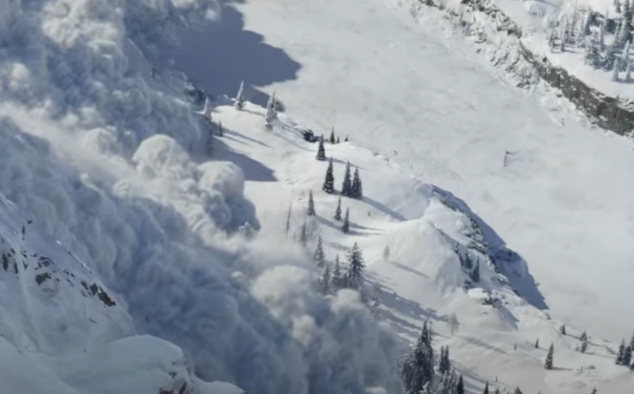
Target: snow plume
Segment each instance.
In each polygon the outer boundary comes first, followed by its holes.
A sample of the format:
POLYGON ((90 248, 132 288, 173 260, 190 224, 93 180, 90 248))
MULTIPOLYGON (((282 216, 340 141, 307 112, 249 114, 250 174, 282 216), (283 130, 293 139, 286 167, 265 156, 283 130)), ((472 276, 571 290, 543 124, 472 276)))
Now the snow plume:
POLYGON ((130 313, 139 332, 166 339, 181 347, 200 378, 233 382, 253 393, 363 393, 366 389, 398 392, 396 341, 375 322, 353 293, 344 292, 329 300, 313 291, 311 266, 297 250, 279 248, 280 242, 247 241, 232 233, 246 222, 259 229, 254 206, 244 197, 244 174, 235 164, 215 161, 199 164, 189 155, 203 134, 203 127, 182 94, 184 82, 165 70, 155 75, 144 56, 162 46, 174 43, 176 29, 209 17, 215 8, 213 2, 189 0, 39 0, 27 2, 0 0, 0 175, 0 191, 30 214, 42 232, 61 242, 100 276, 130 313), (266 283, 280 292, 267 294, 266 283))

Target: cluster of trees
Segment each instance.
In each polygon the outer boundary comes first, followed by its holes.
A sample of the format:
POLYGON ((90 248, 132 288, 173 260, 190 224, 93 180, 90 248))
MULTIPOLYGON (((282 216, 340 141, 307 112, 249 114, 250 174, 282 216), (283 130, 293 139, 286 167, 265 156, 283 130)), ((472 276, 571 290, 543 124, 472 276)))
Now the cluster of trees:
POLYGON ((633 13, 632 0, 614 0, 616 8, 620 15, 613 19, 609 19, 608 15, 601 15, 588 8, 582 14, 576 9, 549 32, 548 41, 552 51, 558 50, 563 53, 567 47, 585 48, 585 63, 597 69, 603 69, 607 71, 612 71, 612 80, 617 81, 621 80, 621 72, 625 72, 624 80, 630 83, 632 67, 630 55, 630 48, 632 36, 632 19, 633 13), (608 45, 606 38, 606 34, 611 26, 613 26, 613 38, 608 45), (593 30, 592 26, 598 24, 593 30))
POLYGON ((326 262, 321 237, 319 237, 317 247, 314 256, 315 261, 317 265, 324 268, 323 273, 320 279, 320 286, 324 294, 332 293, 344 288, 359 290, 363 289, 363 283, 365 268, 365 264, 362 252, 356 242, 347 254, 347 267, 342 267, 340 263, 339 255, 336 255, 335 260, 333 264, 326 262))
MULTIPOLYGON (((351 166, 349 162, 347 162, 341 189, 341 195, 349 198, 362 199, 363 195, 363 188, 359 173, 358 167, 356 167, 353 177, 351 177, 351 166)), ((326 173, 325 179, 322 188, 323 191, 329 194, 333 194, 336 192, 334 184, 335 180, 333 170, 333 160, 331 157, 326 173)), ((323 138, 320 141, 316 158, 317 160, 322 161, 326 160, 323 138)))
POLYGON ((630 367, 634 372, 634 364, 632 361, 632 353, 634 350, 634 334, 629 343, 630 344, 626 344, 624 339, 619 347, 617 354, 616 360, 616 364, 630 367))

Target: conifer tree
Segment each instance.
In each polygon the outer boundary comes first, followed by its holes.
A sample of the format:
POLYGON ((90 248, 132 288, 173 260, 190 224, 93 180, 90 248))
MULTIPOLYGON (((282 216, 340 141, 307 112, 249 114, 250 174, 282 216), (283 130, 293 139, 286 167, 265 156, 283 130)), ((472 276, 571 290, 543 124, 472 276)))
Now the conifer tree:
POLYGON ((535 343, 535 348, 539 348, 539 339, 537 339, 535 343))
POLYGON ((335 220, 340 221, 342 220, 341 199, 339 196, 337 206, 334 217, 335 220))
POLYGON ((383 254, 384 261, 387 261, 389 259, 390 255, 390 249, 388 245, 387 245, 384 247, 383 254))
POLYGON ((433 355, 433 351, 429 343, 429 333, 427 327, 427 321, 423 326, 423 330, 413 350, 406 358, 401 371, 401 375, 403 379, 406 394, 418 394, 427 387, 433 384, 434 370, 433 355))
POLYGON ((607 20, 605 20, 602 24, 600 30, 599 36, 599 40, 598 44, 602 50, 605 46, 605 34, 607 27, 607 20))
POLYGON ((330 138, 330 141, 328 141, 332 144, 335 144, 336 140, 335 139, 335 134, 334 127, 332 127, 330 138))
POLYGON ((547 370, 552 370, 553 366, 554 347, 553 344, 551 344, 545 361, 544 368, 547 370))
POLYGON ((217 130, 217 134, 219 137, 223 137, 224 135, 224 130, 222 124, 222 122, 220 122, 219 121, 217 130))
POLYGON ((501 394, 500 391, 499 387, 497 387, 494 393, 495 394, 501 394))
POLYGON ((362 287, 363 283, 363 278, 365 269, 365 265, 362 253, 356 242, 348 254, 348 270, 347 275, 348 283, 350 287, 358 289, 362 287))
POLYGON ((330 264, 326 264, 324 271, 320 280, 321 289, 324 294, 328 294, 330 292, 331 286, 331 279, 330 264))
POLYGON ((304 222, 301 229, 300 234, 300 240, 299 238, 300 244, 304 247, 306 247, 307 243, 307 226, 306 222, 304 222))
POLYGON ((585 353, 587 350, 588 343, 587 339, 583 339, 585 340, 582 340, 580 350, 581 353, 585 353))
POLYGON ((619 81, 619 61, 618 57, 616 57, 614 63, 613 68, 612 72, 613 71, 612 75, 611 80, 617 82, 619 81))
POLYGON ((616 359, 616 364, 619 365, 624 365, 625 344, 624 340, 623 340, 619 347, 619 348, 616 359))
POLYGON ((630 57, 628 56, 626 59, 626 66, 625 73, 626 71, 625 80, 628 83, 632 81, 632 61, 630 57))
POLYGON ((240 111, 244 109, 245 102, 244 85, 244 81, 242 81, 237 95, 235 100, 235 104, 234 105, 237 110, 240 111))
POLYGON ((214 136, 213 129, 210 127, 208 130, 207 139, 205 147, 205 153, 209 156, 211 156, 213 152, 214 148, 214 136))
POLYGON ((339 144, 340 143, 340 139, 337 135, 336 142, 336 144, 339 144))
POLYGON ((523 392, 519 389, 521 388, 517 387, 516 388, 514 392, 514 394, 523 394, 523 392))
POLYGON ((267 109, 266 118, 265 116, 266 123, 265 127, 269 131, 273 129, 273 123, 277 118, 275 93, 273 93, 269 98, 268 102, 267 103, 267 109))
POLYGON ((334 268, 332 272, 331 279, 331 289, 336 290, 341 287, 342 287, 342 280, 343 280, 340 263, 339 259, 339 255, 337 253, 335 260, 334 268))
POLYGON ((586 331, 585 331, 581 334, 580 339, 582 341, 587 341, 588 339, 588 337, 586 331))
POLYGON ((479 282, 480 280, 480 269, 479 260, 477 260, 473 268, 470 272, 470 279, 475 283, 479 282))
POLYGON ((623 358, 623 365, 628 366, 631 364, 632 360, 632 349, 628 344, 625 348, 623 358))
POLYGON ((362 182, 360 178, 359 173, 358 166, 355 170, 355 171, 351 187, 350 194, 351 197, 356 199, 360 199, 363 197, 363 193, 362 182))
POLYGON ((489 387, 488 380, 485 384, 485 388, 484 389, 483 394, 489 394, 489 387))
POLYGON ((322 135, 319 142, 317 156, 316 154, 316 159, 319 161, 325 161, 326 159, 325 149, 324 144, 324 140, 323 135, 322 135))
POLYGON ((292 208, 292 204, 293 203, 289 204, 289 210, 288 210, 286 222, 285 229, 286 236, 288 236, 288 231, 289 233, 291 222, 292 208))
POLYGON ((349 207, 348 209, 347 207, 346 212, 342 226, 342 231, 344 234, 348 234, 349 232, 349 207))
POLYGON ((342 186, 341 195, 348 197, 352 196, 351 195, 351 186, 352 188, 350 169, 350 164, 351 163, 347 162, 343 181, 342 186))
POLYGON ((314 203, 313 195, 312 190, 309 192, 308 206, 307 211, 308 216, 315 216, 316 214, 314 203))
POLYGON ((448 346, 446 347, 441 347, 441 351, 439 363, 439 372, 443 373, 443 374, 448 371, 451 370, 451 362, 449 356, 449 348, 448 346))
POLYGON ((630 341, 630 346, 633 350, 634 349, 634 333, 630 341))
POLYGON ((455 394, 463 394, 465 393, 464 386, 463 377, 461 374, 460 376, 457 383, 455 391, 455 394))
POLYGON ((323 189, 323 191, 329 194, 333 194, 335 192, 334 185, 333 163, 332 157, 329 162, 329 165, 327 171, 322 189, 323 189))
POLYGON ((566 327, 564 323, 560 328, 560 332, 562 335, 566 335, 566 327))
POLYGON ((323 243, 321 235, 318 238, 316 249, 314 255, 314 260, 320 268, 324 265, 325 261, 325 254, 323 248, 323 243))
POLYGON ((348 136, 346 136, 345 141, 346 142, 350 141, 349 140, 348 136))

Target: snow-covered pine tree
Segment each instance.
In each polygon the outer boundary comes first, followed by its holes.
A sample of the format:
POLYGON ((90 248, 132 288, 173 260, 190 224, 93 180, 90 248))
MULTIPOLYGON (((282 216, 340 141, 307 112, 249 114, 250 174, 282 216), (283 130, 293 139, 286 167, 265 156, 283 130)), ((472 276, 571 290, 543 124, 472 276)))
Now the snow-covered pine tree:
POLYGON ((483 391, 483 394, 489 394, 489 386, 488 381, 485 383, 485 387, 483 391))
POLYGON ((597 394, 597 390, 596 387, 594 388, 593 389, 591 394, 597 394))
POLYGON ((401 370, 401 375, 405 388, 405 394, 420 394, 424 387, 433 384, 434 370, 433 355, 433 351, 429 345, 427 337, 429 335, 427 331, 427 323, 425 322, 423 327, 423 331, 411 353, 406 357, 401 370))
POLYGON ((605 48, 605 34, 607 27, 607 19, 606 21, 605 19, 601 25, 599 33, 598 44, 600 48, 601 49, 605 48))
POLYGON ((340 143, 340 139, 338 135, 336 139, 336 144, 339 144, 340 143))
POLYGON ((304 222, 301 228, 299 240, 301 245, 304 247, 306 247, 307 243, 307 237, 308 239, 307 232, 307 224, 308 223, 304 222))
POLYGON ((628 366, 631 364, 632 360, 632 349, 629 344, 625 348, 623 356, 623 365, 628 366))
POLYGON ((480 267, 479 260, 476 260, 476 262, 469 274, 469 276, 472 281, 472 282, 477 283, 480 281, 480 267))
POLYGON ((631 29, 631 28, 629 23, 623 22, 619 34, 615 39, 617 39, 619 45, 626 45, 626 41, 627 43, 630 35, 631 29))
POLYGON ((324 182, 322 188, 323 191, 329 194, 333 194, 335 192, 334 185, 335 179, 334 181, 333 164, 333 160, 334 159, 330 158, 324 182))
POLYGON ((560 332, 562 335, 566 335, 566 328, 565 324, 562 324, 562 326, 560 326, 560 332))
POLYGON ((453 335, 459 329, 460 325, 456 314, 452 313, 449 317, 447 323, 447 324, 450 329, 451 335, 453 335))
POLYGON ((293 203, 289 204, 289 208, 288 210, 287 217, 285 225, 285 233, 287 237, 289 232, 291 223, 292 208, 292 204, 293 203))
POLYGON ((245 101, 244 85, 244 81, 242 81, 240 85, 238 93, 235 99, 235 101, 234 106, 236 110, 240 111, 244 109, 245 101))
POLYGON ((335 131, 334 127, 332 127, 331 132, 329 143, 330 142, 331 144, 335 144, 336 140, 335 139, 335 131))
POLYGON ((273 124, 274 122, 277 118, 275 93, 273 93, 269 98, 269 99, 267 103, 267 112, 265 117, 266 123, 265 127, 269 131, 273 129, 273 124))
POLYGON ((349 208, 347 208, 343 223, 341 228, 343 233, 345 234, 349 233, 349 208))
POLYGON ((617 13, 621 13, 621 5, 619 0, 614 0, 614 6, 617 13))
POLYGON ((582 341, 587 341, 588 339, 587 332, 585 331, 581 334, 580 339, 582 341))
POLYGON ((580 351, 581 353, 585 353, 587 350, 588 343, 587 339, 585 339, 581 341, 580 351))
POLYGON ((554 346, 555 345, 551 344, 545 361, 544 368, 547 370, 552 370, 553 366, 554 346))
POLYGON ((439 363, 439 371, 443 374, 451 370, 451 362, 449 356, 449 348, 448 346, 446 347, 441 347, 441 353, 439 363))
POLYGON ((339 196, 337 206, 334 217, 335 220, 340 221, 342 220, 341 199, 339 196))
POLYGON ((319 235, 316 248, 313 259, 317 264, 320 268, 324 265, 325 261, 325 254, 323 248, 323 243, 321 235, 319 235))
POLYGON ((539 348, 539 339, 537 339, 535 343, 535 348, 539 348))
POLYGON ((495 394, 501 394, 500 391, 499 387, 497 387, 494 393, 495 394))
POLYGON ((351 197, 357 199, 362 199, 363 195, 363 191, 362 182, 360 178, 359 173, 358 167, 356 167, 351 187, 351 197))
POLYGON ((464 386, 463 377, 461 374, 456 385, 455 391, 455 394, 465 394, 464 386))
POLYGON ((619 69, 620 65, 619 58, 615 56, 615 60, 613 66, 613 71, 612 75, 611 80, 617 82, 619 81, 619 69))
POLYGON ((214 150, 214 140, 213 125, 210 124, 210 126, 208 130, 207 138, 205 146, 205 152, 207 156, 211 156, 214 150))
POLYGON ((324 294, 328 294, 331 290, 331 277, 330 264, 326 264, 322 276, 320 280, 321 289, 324 294))
POLYGON ((351 186, 352 188, 350 169, 350 164, 351 163, 347 162, 343 181, 342 186, 341 195, 348 197, 352 196, 351 195, 351 186))
POLYGON ((346 134, 345 140, 343 141, 348 142, 349 140, 349 138, 346 134))
POLYGON ((211 101, 209 97, 207 97, 205 98, 204 109, 204 116, 211 124, 212 120, 212 113, 213 107, 211 101))
POLYGON ((619 347, 619 349, 617 353, 616 361, 615 361, 617 365, 624 365, 625 344, 624 340, 623 340, 619 347))
POLYGON ((338 253, 335 258, 334 267, 331 276, 331 290, 336 290, 342 287, 342 280, 343 280, 340 263, 339 257, 338 253))
POLYGON ((632 81, 632 61, 629 55, 627 55, 626 58, 625 73, 626 73, 625 77, 625 81, 629 83, 630 82, 632 81))
POLYGON ((565 53, 566 43, 565 35, 562 35, 560 39, 560 43, 559 48, 561 53, 565 53))
POLYGON ((361 249, 357 245, 356 241, 352 248, 348 254, 348 273, 347 271, 348 284, 351 288, 360 289, 363 285, 363 280, 365 268, 365 265, 361 249))
POLYGON ((514 392, 514 394, 523 394, 523 392, 519 389, 521 388, 517 387, 516 388, 514 392))
POLYGON ((383 254, 384 261, 387 261, 390 256, 390 249, 388 245, 387 245, 384 247, 383 254))
POLYGON ((309 197, 308 202, 307 215, 310 216, 315 216, 316 214, 314 203, 313 195, 312 191, 313 190, 309 191, 309 197))
POLYGON ((320 138, 318 147, 318 151, 316 157, 317 160, 320 161, 325 161, 326 159, 325 149, 324 144, 324 139, 323 134, 320 138))
POLYGON ((634 348, 634 334, 633 334, 630 341, 630 346, 633 350, 634 348))
POLYGON ((218 125, 217 130, 217 134, 219 137, 223 137, 224 135, 224 129, 222 125, 222 122, 219 122, 218 125))

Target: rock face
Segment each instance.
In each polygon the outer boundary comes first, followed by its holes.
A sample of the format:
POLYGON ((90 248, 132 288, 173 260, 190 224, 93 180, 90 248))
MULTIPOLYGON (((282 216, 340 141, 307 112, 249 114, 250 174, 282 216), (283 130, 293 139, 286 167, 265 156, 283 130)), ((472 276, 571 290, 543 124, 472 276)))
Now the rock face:
MULTIPOLYGON (((544 56, 533 52, 524 46, 521 41, 522 29, 515 23, 501 10, 488 0, 461 0, 461 7, 466 8, 471 12, 485 14, 491 25, 497 32, 502 32, 517 40, 520 55, 523 61, 530 65, 539 77, 553 87, 559 89, 565 98, 569 100, 593 122, 600 127, 622 135, 632 132, 634 128, 634 103, 617 97, 611 97, 589 86, 581 80, 570 74, 566 69, 555 66, 544 56)), ((447 11, 455 17, 459 17, 458 13, 454 10, 447 11)), ((430 0, 420 0, 421 4, 430 5, 430 0)), ((442 9, 443 7, 436 5, 435 6, 442 9)), ((464 20, 459 22, 464 25, 464 20)))

